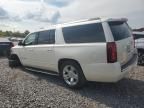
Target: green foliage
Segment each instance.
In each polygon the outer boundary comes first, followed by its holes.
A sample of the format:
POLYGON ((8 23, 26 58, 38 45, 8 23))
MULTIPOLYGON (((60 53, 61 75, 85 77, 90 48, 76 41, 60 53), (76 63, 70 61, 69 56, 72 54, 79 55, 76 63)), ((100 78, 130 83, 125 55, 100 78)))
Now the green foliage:
POLYGON ((30 33, 27 29, 24 33, 18 32, 20 31, 15 32, 9 31, 4 31, 0 30, 0 37, 24 37, 30 33))
POLYGON ((27 29, 24 33, 26 35, 28 35, 30 33, 27 29))

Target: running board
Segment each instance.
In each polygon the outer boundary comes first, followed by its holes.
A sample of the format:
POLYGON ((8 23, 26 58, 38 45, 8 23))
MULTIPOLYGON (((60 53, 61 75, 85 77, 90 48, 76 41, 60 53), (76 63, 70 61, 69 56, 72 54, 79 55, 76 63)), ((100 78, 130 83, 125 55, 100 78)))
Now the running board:
POLYGON ((42 73, 46 74, 51 75, 59 76, 59 73, 46 70, 37 69, 29 67, 25 67, 25 69, 31 71, 35 72, 42 73))

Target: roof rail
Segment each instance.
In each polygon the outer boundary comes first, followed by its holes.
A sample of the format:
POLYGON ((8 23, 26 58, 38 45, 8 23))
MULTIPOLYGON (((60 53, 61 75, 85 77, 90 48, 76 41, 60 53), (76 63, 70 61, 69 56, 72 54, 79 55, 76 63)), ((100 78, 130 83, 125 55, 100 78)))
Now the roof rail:
POLYGON ((84 19, 75 21, 64 23, 62 24, 70 24, 83 22, 96 20, 100 20, 101 18, 98 17, 96 18, 84 19))
MULTIPOLYGON (((63 24, 70 24, 83 22, 96 20, 100 20, 102 18, 99 17, 95 17, 97 18, 92 18, 79 20, 68 22, 64 23, 60 23, 55 25, 50 25, 54 27, 56 26, 56 25, 63 24)), ((40 30, 45 30, 47 28, 42 28, 44 27, 40 28, 40 30)))

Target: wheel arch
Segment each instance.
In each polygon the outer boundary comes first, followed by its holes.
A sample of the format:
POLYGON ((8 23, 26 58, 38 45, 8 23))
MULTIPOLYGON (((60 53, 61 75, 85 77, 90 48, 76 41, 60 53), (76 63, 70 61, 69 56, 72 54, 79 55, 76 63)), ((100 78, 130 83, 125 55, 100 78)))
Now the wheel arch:
POLYGON ((60 68, 61 64, 67 61, 71 61, 77 63, 80 67, 82 70, 83 72, 83 70, 79 62, 80 61, 78 61, 74 59, 66 58, 62 58, 58 60, 58 70, 60 73, 60 68))
POLYGON ((17 54, 11 54, 9 58, 11 60, 17 60, 21 63, 19 64, 22 64, 20 59, 17 54))
POLYGON ((11 54, 10 57, 10 59, 19 59, 18 55, 16 54, 11 54))

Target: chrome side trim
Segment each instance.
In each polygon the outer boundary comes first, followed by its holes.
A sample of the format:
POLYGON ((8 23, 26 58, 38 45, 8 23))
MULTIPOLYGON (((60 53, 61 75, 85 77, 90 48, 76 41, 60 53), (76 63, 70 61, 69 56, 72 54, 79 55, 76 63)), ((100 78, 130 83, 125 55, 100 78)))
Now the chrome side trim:
POLYGON ((40 73, 49 74, 47 75, 52 75, 59 76, 59 74, 57 73, 53 73, 46 71, 39 70, 31 68, 25 67, 26 70, 32 71, 40 73))

